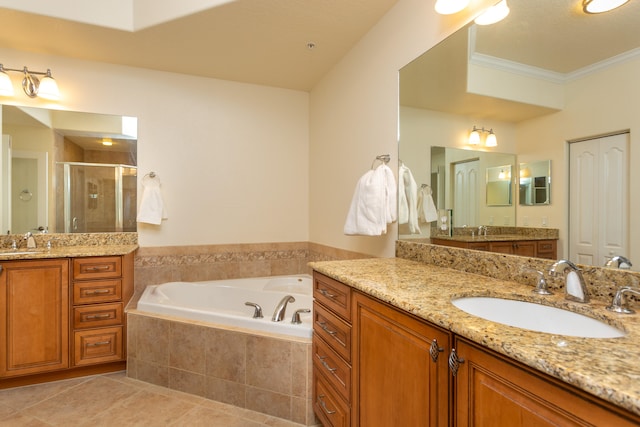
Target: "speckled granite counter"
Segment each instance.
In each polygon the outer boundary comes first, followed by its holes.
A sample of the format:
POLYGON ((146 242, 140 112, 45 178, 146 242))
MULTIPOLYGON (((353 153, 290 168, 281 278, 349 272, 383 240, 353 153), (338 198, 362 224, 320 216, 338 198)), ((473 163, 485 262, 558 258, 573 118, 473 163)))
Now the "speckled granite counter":
POLYGON ((539 296, 531 292, 531 286, 398 258, 322 262, 310 263, 312 268, 363 292, 478 343, 635 413, 640 415, 640 314, 618 315, 605 310, 606 303, 597 299, 585 305, 566 301, 560 292, 550 296, 539 296), (452 305, 450 300, 464 296, 492 296, 536 302, 568 309, 603 320, 627 332, 624 338, 596 339, 562 336, 535 332, 490 322, 463 312, 452 305))
POLYGON ((529 241, 538 240, 548 240, 550 237, 540 236, 527 236, 511 234, 505 234, 501 235, 476 236, 468 235, 455 235, 451 237, 447 236, 435 236, 433 237, 442 240, 447 240, 463 242, 469 243, 470 242, 476 243, 491 242, 514 241, 531 240, 529 241))
POLYGON ((37 248, 33 250, 22 249, 16 255, 15 251, 0 251, 0 261, 31 259, 64 258, 70 258, 98 256, 124 255, 134 251, 139 247, 136 245, 108 245, 104 246, 70 246, 53 248, 49 250, 45 248, 37 248))

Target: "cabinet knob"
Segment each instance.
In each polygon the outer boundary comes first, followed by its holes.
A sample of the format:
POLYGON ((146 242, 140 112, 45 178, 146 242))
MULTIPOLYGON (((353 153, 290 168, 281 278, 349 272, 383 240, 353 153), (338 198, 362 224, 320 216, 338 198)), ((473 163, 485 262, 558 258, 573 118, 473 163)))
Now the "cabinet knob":
POLYGON ((457 375, 460 365, 466 361, 462 358, 459 358, 455 349, 456 348, 452 349, 449 358, 449 367, 454 377, 457 375))
POLYGON ((444 352, 444 348, 440 347, 437 342, 437 339, 433 339, 432 343, 431 343, 429 351, 433 362, 437 362, 439 355, 440 352, 444 352))

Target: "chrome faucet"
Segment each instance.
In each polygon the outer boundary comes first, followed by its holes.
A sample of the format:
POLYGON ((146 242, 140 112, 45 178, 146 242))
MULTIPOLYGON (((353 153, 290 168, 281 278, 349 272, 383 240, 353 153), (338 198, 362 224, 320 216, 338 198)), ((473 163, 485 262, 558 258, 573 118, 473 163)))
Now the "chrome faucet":
POLYGON ((480 225, 479 227, 478 225, 478 234, 479 238, 481 236, 487 237, 487 231, 488 227, 484 225, 480 225))
POLYGON ((613 299, 611 305, 607 306, 606 309, 614 312, 628 314, 632 314, 636 312, 629 308, 625 302, 624 296, 628 293, 632 293, 640 296, 640 290, 632 288, 628 286, 623 286, 617 290, 613 299))
POLYGON ((614 257, 607 261, 605 265, 605 267, 616 268, 622 269, 631 267, 632 265, 631 261, 627 258, 623 256, 614 256, 614 257), (626 267, 622 266, 624 265, 628 266, 626 267))
POLYGON ((33 249, 37 247, 35 240, 32 233, 31 232, 27 232, 24 236, 24 240, 26 241, 26 247, 29 249, 33 249))
POLYGON ((283 320, 284 318, 287 305, 290 302, 295 302, 295 298, 290 295, 286 295, 277 305, 272 317, 272 321, 279 322, 283 320))
POLYGON ((582 274, 582 270, 569 260, 561 259, 553 264, 549 271, 549 274, 554 277, 558 277, 562 273, 564 273, 565 289, 566 299, 569 300, 584 303, 589 302, 589 297, 587 291, 585 282, 582 274))

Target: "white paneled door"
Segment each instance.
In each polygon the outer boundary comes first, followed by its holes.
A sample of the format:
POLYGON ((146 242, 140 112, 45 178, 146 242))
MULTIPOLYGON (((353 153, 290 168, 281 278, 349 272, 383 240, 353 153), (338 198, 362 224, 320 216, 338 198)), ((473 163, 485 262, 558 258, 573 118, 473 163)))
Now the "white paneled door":
POLYGON ((454 166, 454 190, 453 219, 453 226, 457 227, 468 226, 478 226, 478 199, 480 192, 478 191, 479 181, 479 161, 472 161, 457 163, 454 166))
POLYGON ((602 266, 612 257, 618 255, 628 256, 629 213, 628 196, 628 168, 629 132, 572 143, 569 145, 570 157, 569 256, 572 261, 584 264, 602 266))

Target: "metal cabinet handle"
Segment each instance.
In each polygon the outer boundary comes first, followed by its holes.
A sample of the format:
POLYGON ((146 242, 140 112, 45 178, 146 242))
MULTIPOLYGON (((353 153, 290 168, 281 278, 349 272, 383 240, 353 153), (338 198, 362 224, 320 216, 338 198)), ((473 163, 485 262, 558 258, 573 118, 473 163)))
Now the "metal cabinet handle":
POLYGON ((332 299, 336 297, 338 295, 332 294, 327 290, 325 289, 319 289, 318 292, 324 296, 332 299))
POLYGON ((89 343, 85 346, 90 347, 91 347, 107 345, 111 344, 111 341, 109 340, 107 341, 102 341, 93 343, 89 343))
POLYGON ((98 266, 86 267, 86 270, 89 271, 98 271, 109 270, 111 267, 107 265, 103 265, 105 266, 98 266))
POLYGON ((94 290, 85 292, 86 295, 93 295, 106 294, 112 292, 108 289, 98 289, 94 290))
POLYGON ((89 320, 102 319, 107 319, 112 318, 112 315, 110 314, 97 314, 93 315, 89 315, 85 316, 85 319, 89 320))
POLYGON ((456 348, 452 349, 448 360, 449 364, 449 368, 451 369, 452 374, 454 377, 457 375, 460 365, 466 361, 462 358, 459 358, 455 349, 456 348))
POLYGON ((432 343, 431 343, 429 351, 433 362, 437 362, 439 355, 440 352, 444 352, 444 348, 440 347, 437 342, 437 339, 433 339, 432 343))
POLYGON ((324 411, 329 415, 336 413, 336 411, 334 410, 330 410, 326 405, 326 404, 323 399, 327 396, 324 395, 319 395, 317 400, 324 411))
POLYGON ((318 321, 317 323, 321 328, 323 330, 333 338, 344 347, 346 347, 346 343, 341 340, 337 335, 337 331, 334 331, 328 328, 326 322, 322 322, 318 321))
POLYGON ((338 368, 333 368, 329 366, 325 360, 327 357, 328 356, 323 356, 317 355, 321 363, 329 372, 334 373, 337 369, 338 368))

